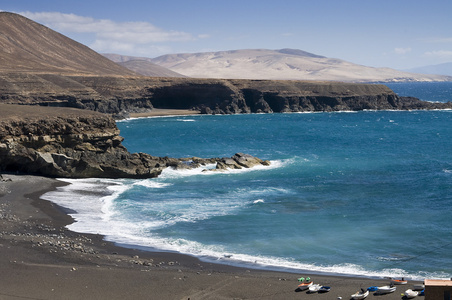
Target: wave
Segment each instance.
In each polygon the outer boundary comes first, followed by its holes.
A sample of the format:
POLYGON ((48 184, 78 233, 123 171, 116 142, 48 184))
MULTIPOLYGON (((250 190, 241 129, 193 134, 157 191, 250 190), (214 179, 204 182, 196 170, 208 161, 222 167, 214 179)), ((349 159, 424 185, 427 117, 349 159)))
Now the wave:
MULTIPOLYGON (((151 218, 129 219, 118 215, 118 209, 115 205, 115 200, 135 186, 153 189, 169 188, 172 185, 157 178, 145 180, 71 179, 61 180, 71 184, 59 188, 55 191, 44 194, 42 198, 56 203, 75 211, 71 214, 77 221, 67 227, 71 230, 78 232, 99 234, 104 235, 106 240, 120 244, 127 247, 141 247, 145 250, 154 251, 154 250, 176 252, 198 257, 204 261, 259 269, 287 271, 297 273, 303 272, 332 274, 350 276, 379 277, 404 277, 413 280, 421 280, 428 277, 437 278, 449 278, 450 274, 438 272, 434 273, 422 272, 410 273, 400 268, 388 268, 376 271, 366 269, 359 265, 346 263, 329 265, 314 264, 298 261, 292 258, 254 255, 232 251, 219 244, 209 245, 181 238, 161 237, 154 233, 155 229, 166 227, 179 222, 192 222, 233 213, 240 206, 266 204, 265 196, 272 193, 292 193, 289 189, 276 188, 270 187, 264 189, 248 188, 234 190, 226 199, 223 194, 218 204, 212 204, 212 198, 196 201, 196 205, 202 205, 188 208, 180 203, 173 204, 174 198, 166 201, 155 201, 166 210, 154 209, 159 212, 161 218, 151 218), (238 196, 243 194, 250 195, 245 202, 238 196), (176 205, 180 211, 174 210, 168 205, 176 205)), ((404 259, 397 257, 380 257, 381 260, 404 259)))
POLYGON ((149 188, 153 188, 158 189, 167 187, 172 185, 171 183, 159 182, 158 182, 154 179, 145 179, 136 182, 132 184, 136 186, 141 186, 149 188))
POLYGON ((270 166, 265 166, 261 165, 255 166, 251 168, 233 169, 210 171, 215 169, 216 164, 210 164, 196 168, 192 169, 182 169, 168 168, 164 169, 159 178, 165 179, 172 178, 194 176, 200 175, 205 176, 212 176, 224 174, 235 174, 253 172, 269 170, 280 168, 290 161, 278 160, 270 160, 270 166))
POLYGON ((443 272, 422 272, 411 273, 399 268, 389 268, 377 271, 366 269, 359 265, 347 263, 330 265, 321 265, 296 261, 291 258, 281 258, 268 256, 252 255, 235 252, 227 251, 220 245, 206 245, 196 242, 183 239, 170 239, 157 237, 142 239, 137 239, 135 235, 123 235, 122 238, 110 236, 105 237, 107 240, 118 243, 125 247, 135 247, 139 246, 140 249, 150 251, 165 251, 185 254, 197 257, 203 261, 207 262, 223 264, 234 266, 276 271, 285 271, 295 273, 324 274, 346 276, 357 276, 371 278, 404 277, 410 280, 420 281, 426 278, 449 278, 451 275, 443 272))

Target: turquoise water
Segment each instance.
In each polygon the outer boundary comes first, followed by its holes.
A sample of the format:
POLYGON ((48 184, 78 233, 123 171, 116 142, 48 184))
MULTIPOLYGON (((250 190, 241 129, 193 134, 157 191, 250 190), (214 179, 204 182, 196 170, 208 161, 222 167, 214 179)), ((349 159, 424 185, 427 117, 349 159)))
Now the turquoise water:
POLYGON ((364 276, 402 276, 415 279, 452 277, 452 225, 450 209, 452 205, 452 111, 368 112, 352 113, 256 114, 249 115, 165 117, 129 120, 118 123, 126 147, 132 152, 144 152, 159 156, 184 157, 229 157, 239 151, 272 161, 272 166, 221 173, 206 173, 201 170, 179 171, 168 169, 158 178, 145 180, 69 180, 72 184, 43 196, 75 211, 76 222, 68 227, 75 231, 105 234, 107 239, 123 244, 186 253, 212 261, 260 268, 302 270, 364 276))

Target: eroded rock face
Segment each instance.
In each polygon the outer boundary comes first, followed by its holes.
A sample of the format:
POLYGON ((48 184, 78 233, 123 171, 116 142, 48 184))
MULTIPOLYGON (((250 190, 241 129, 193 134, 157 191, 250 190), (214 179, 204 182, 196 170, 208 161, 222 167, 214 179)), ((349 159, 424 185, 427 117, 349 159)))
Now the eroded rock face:
POLYGON ((380 84, 360 84, 350 83, 264 80, 236 80, 214 79, 134 77, 84 76, 65 76, 53 74, 36 74, 0 73, 0 103, 40 105, 81 108, 124 117, 129 113, 146 112, 154 108, 179 109, 193 109, 205 114, 270 113, 324 111, 356 111, 368 109, 376 110, 437 109, 452 108, 452 103, 431 103, 414 98, 400 97, 387 87, 380 84))
MULTIPOLYGON (((148 178, 157 177, 166 167, 172 167, 180 169, 193 168, 208 164, 217 163, 218 168, 225 168, 221 163, 224 159, 216 158, 207 159, 199 158, 188 158, 180 159, 165 157, 156 157, 143 153, 129 153, 122 144, 123 138, 119 136, 119 131, 114 120, 109 115, 84 110, 30 106, 8 105, 0 105, 0 170, 4 171, 43 175, 53 177, 86 178, 92 177, 103 178, 148 178)), ((232 159, 238 165, 242 167, 252 167, 263 161, 248 155, 237 154, 232 159)), ((230 168, 235 166, 231 163, 230 168)))
MULTIPOLYGON (((131 154, 121 145, 122 139, 114 121, 111 117, 103 114, 69 111, 57 108, 48 108, 43 115, 27 113, 37 107, 18 107, 17 109, 25 113, 23 118, 16 117, 4 118, 0 122, 0 165, 2 170, 38 174, 55 177, 127 177, 136 178, 157 176, 165 165, 160 159, 144 154, 131 154)), ((8 109, 2 105, 3 112, 8 109)))

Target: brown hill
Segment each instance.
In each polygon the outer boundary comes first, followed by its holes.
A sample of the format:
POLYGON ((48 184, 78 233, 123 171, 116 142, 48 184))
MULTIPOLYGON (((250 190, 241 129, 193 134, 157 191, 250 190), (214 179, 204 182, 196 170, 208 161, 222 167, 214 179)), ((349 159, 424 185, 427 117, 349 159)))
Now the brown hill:
POLYGON ((17 14, 6 12, 0 12, 0 72, 16 72, 39 73, 70 75, 137 76, 136 73, 113 62, 87 47, 67 37, 29 19, 17 14))
POLYGON ((106 53, 101 54, 107 58, 137 73, 145 76, 156 77, 186 77, 186 76, 170 70, 164 67, 158 65, 151 62, 152 58, 140 57, 128 56, 116 54, 106 53))
POLYGON ((156 77, 186 77, 186 76, 170 70, 161 66, 155 64, 146 60, 132 60, 124 62, 117 63, 137 73, 145 76, 156 77))

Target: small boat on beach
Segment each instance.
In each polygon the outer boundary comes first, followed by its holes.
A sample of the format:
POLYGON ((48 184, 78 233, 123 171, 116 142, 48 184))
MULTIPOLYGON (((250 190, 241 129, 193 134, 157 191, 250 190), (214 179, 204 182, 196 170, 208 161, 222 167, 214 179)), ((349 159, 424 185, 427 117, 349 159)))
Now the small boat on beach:
POLYGON ((331 287, 327 286, 321 286, 318 292, 321 293, 325 293, 330 291, 331 289, 331 287))
POLYGON ((406 290, 404 294, 407 299, 411 299, 414 298, 419 295, 419 292, 418 291, 414 291, 411 289, 407 289, 409 290, 406 290))
POLYGON ((308 287, 310 293, 314 293, 319 291, 321 287, 321 285, 319 284, 313 284, 308 287))
POLYGON ((368 291, 373 292, 377 291, 378 289, 378 287, 376 286, 371 286, 367 288, 368 291))
POLYGON ((425 287, 425 285, 423 284, 414 284, 412 289, 416 291, 419 291, 424 289, 425 287))
POLYGON ((403 277, 402 279, 398 280, 400 279, 391 279, 391 284, 396 285, 402 285, 407 284, 407 279, 406 281, 403 277))
POLYGON ((377 292, 376 290, 376 294, 386 294, 394 292, 396 289, 396 287, 391 285, 387 285, 389 286, 384 286, 378 287, 377 292))
POLYGON ((301 291, 304 290, 308 289, 312 284, 313 286, 313 282, 312 281, 310 282, 303 282, 298 285, 297 289, 301 291))
POLYGON ((356 300, 364 299, 369 295, 369 291, 367 289, 365 292, 362 288, 361 291, 356 292, 356 293, 351 295, 351 299, 356 300))

